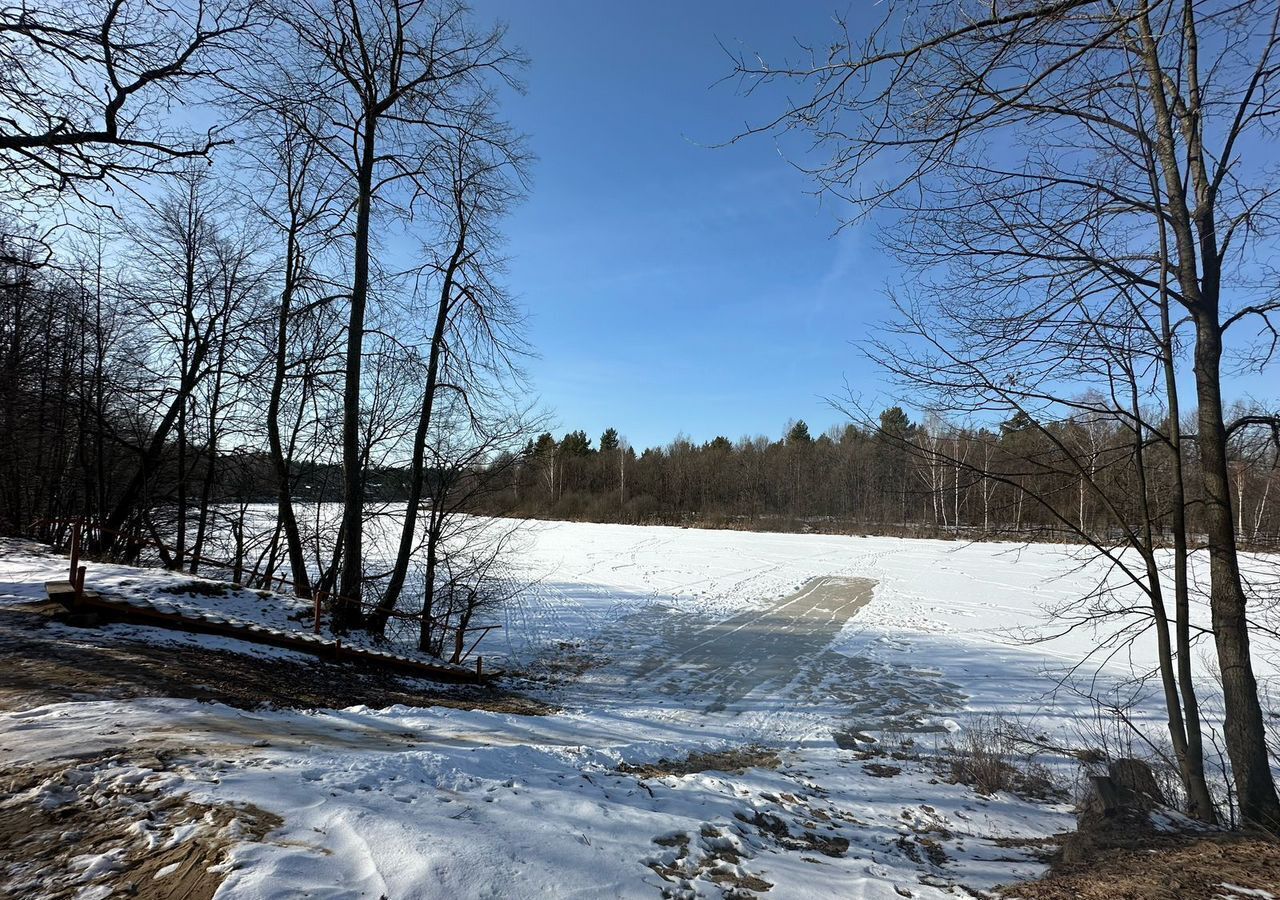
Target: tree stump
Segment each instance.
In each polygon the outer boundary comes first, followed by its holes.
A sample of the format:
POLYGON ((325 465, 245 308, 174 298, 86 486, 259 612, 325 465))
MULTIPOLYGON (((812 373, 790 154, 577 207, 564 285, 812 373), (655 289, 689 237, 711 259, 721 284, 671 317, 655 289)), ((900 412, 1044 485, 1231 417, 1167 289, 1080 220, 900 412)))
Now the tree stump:
POLYGON ((1111 762, 1108 768, 1110 780, 1122 789, 1145 797, 1161 806, 1167 806, 1168 802, 1160 788, 1149 765, 1141 760, 1129 758, 1121 758, 1111 762))

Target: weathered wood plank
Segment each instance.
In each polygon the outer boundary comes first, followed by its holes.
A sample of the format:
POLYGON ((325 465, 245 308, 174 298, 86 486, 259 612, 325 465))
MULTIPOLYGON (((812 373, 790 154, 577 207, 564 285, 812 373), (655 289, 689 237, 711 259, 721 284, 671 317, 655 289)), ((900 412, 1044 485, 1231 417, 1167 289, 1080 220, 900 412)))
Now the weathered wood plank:
POLYGON ((92 591, 84 591, 76 604, 76 587, 68 581, 51 581, 46 583, 46 590, 50 599, 61 603, 69 609, 91 610, 119 620, 194 633, 212 634, 296 651, 331 660, 357 660, 402 673, 437 681, 457 683, 483 683, 491 677, 460 666, 434 665, 380 651, 344 646, 338 640, 328 641, 313 635, 295 635, 255 625, 243 625, 221 620, 186 615, 104 598, 92 591))

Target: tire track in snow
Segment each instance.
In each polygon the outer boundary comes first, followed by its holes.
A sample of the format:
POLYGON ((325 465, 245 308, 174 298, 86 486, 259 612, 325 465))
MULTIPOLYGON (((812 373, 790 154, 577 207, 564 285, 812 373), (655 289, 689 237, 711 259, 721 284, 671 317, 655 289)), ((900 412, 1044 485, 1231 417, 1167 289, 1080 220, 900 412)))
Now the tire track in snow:
POLYGON ((814 578, 797 592, 766 608, 748 611, 700 629, 677 631, 656 649, 663 655, 650 657, 634 675, 666 695, 712 696, 703 712, 720 712, 766 683, 784 685, 794 680, 812 658, 825 651, 842 629, 846 621, 870 601, 875 583, 870 579, 814 578))

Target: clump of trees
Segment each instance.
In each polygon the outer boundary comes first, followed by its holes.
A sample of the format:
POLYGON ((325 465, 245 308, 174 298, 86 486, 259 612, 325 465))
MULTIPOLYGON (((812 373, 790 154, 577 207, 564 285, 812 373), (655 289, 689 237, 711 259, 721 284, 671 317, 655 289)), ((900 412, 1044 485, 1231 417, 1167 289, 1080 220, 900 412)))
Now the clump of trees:
POLYGON ((146 556, 193 573, 224 564, 233 579, 268 584, 290 581, 299 596, 324 595, 335 631, 407 629, 421 647, 450 656, 478 611, 497 598, 503 537, 458 526, 462 499, 484 494, 493 455, 521 447, 533 426, 522 404, 520 314, 503 288, 502 219, 524 193, 528 152, 499 110, 499 90, 517 88, 525 61, 500 24, 487 24, 456 0, 348 0, 285 4, 76 0, 0 9, 0 55, 5 61, 0 120, 0 416, 8 433, 0 457, 0 529, 60 541, 73 518, 83 520, 92 550, 131 561, 146 556), (365 542, 395 532, 400 539, 369 554, 365 542), (316 500, 341 501, 336 520, 316 500), (425 550, 426 572, 412 569, 425 550))

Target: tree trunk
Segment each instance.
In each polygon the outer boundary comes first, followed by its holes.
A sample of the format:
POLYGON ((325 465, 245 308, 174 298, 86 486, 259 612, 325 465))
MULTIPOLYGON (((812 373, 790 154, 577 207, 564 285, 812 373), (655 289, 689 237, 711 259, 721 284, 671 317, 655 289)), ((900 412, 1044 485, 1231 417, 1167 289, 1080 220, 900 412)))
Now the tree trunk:
POLYGON ((459 616, 455 633, 454 647, 450 662, 454 664, 460 664, 465 648, 466 632, 469 627, 476 601, 473 594, 468 599, 459 616))
POLYGON ((285 281, 281 295, 277 327, 273 377, 267 412, 268 441, 276 482, 278 517, 283 526, 293 582, 297 596, 310 599, 312 593, 300 532, 291 496, 292 482, 289 462, 284 452, 279 420, 286 371, 289 322, 293 295, 296 283, 296 261, 298 253, 296 228, 291 224, 286 243, 285 268, 285 281))
POLYGON ((198 573, 199 561, 206 537, 213 491, 216 484, 218 455, 218 438, 221 407, 221 395, 226 366, 227 324, 225 320, 220 335, 207 421, 208 435, 206 471, 201 490, 196 530, 188 571, 194 575, 198 573))
POLYGON ((103 534, 100 541, 104 547, 117 544, 119 531, 134 509, 146 483, 159 465, 168 435, 173 429, 179 414, 199 381, 208 345, 207 340, 200 340, 197 345, 188 370, 184 373, 176 394, 143 453, 136 470, 103 523, 103 534))
POLYGON ((338 595, 333 602, 333 630, 340 634, 360 626, 362 619, 361 600, 363 576, 363 548, 364 476, 360 440, 361 368, 365 318, 369 289, 369 252, 370 226, 376 144, 376 118, 371 107, 366 112, 357 183, 357 211, 354 240, 353 280, 349 314, 345 371, 342 430, 344 505, 342 524, 343 545, 341 574, 338 595))
POLYGON ((371 615, 367 626, 372 633, 382 634, 388 615, 393 611, 402 591, 416 538, 416 525, 425 479, 425 448, 430 426, 438 382, 440 362, 453 301, 454 281, 465 252, 467 229, 464 221, 460 228, 453 251, 445 270, 439 296, 437 314, 432 335, 428 364, 418 423, 415 432, 407 503, 397 555, 389 581, 376 610, 371 615))
MULTIPOLYGON (((1197 818, 1212 823, 1215 817, 1207 785, 1204 778, 1202 748, 1197 744, 1193 751, 1189 741, 1187 721, 1188 715, 1195 720, 1197 742, 1199 738, 1198 708, 1192 692, 1190 709, 1183 709, 1183 685, 1175 668, 1175 653, 1170 638, 1169 622, 1159 570, 1155 557, 1155 517, 1152 513, 1146 456, 1141 428, 1135 426, 1133 433, 1134 462, 1142 514, 1142 553, 1156 633, 1159 667, 1166 709, 1168 730, 1190 809, 1197 818)), ((1136 421, 1140 412, 1139 389, 1130 369, 1131 410, 1136 421)), ((1190 678, 1190 666, 1181 665, 1181 672, 1190 678)), ((1186 664, 1179 647, 1177 664, 1186 664)), ((1180 638, 1184 623, 1180 621, 1176 623, 1180 638)), ((1185 590, 1185 578, 1181 585, 1185 590)))
POLYGON ((439 538, 436 521, 436 512, 432 511, 432 522, 427 535, 426 556, 426 571, 424 577, 423 602, 420 617, 419 649, 424 652, 433 653, 433 642, 432 617, 434 610, 434 594, 436 570, 438 562, 437 557, 439 538))
POLYGON ((1198 404, 1199 445, 1204 493, 1202 504, 1210 558, 1212 622, 1222 681, 1225 710, 1225 736, 1243 822, 1273 830, 1280 829, 1280 805, 1270 771, 1264 724, 1251 662, 1246 603, 1238 563, 1227 466, 1227 441, 1220 390, 1221 333, 1215 309, 1210 316, 1202 312, 1196 320, 1195 375, 1198 404))
POLYGON ((181 404, 176 425, 176 468, 177 474, 176 497, 176 526, 174 554, 176 568, 182 569, 186 553, 187 517, 187 451, 188 441, 187 426, 189 398, 181 404))
POLYGON ((1168 414, 1168 442, 1172 458, 1172 470, 1170 503, 1174 546, 1175 636, 1178 683, 1182 699, 1186 736, 1186 753, 1183 776, 1188 795, 1188 810, 1193 817, 1210 824, 1216 824, 1217 816, 1205 777, 1200 707, 1193 677, 1188 576, 1188 549, 1185 478, 1179 400, 1167 285, 1167 240, 1163 219, 1159 224, 1161 251, 1160 301, 1161 349, 1168 414))

